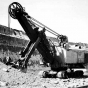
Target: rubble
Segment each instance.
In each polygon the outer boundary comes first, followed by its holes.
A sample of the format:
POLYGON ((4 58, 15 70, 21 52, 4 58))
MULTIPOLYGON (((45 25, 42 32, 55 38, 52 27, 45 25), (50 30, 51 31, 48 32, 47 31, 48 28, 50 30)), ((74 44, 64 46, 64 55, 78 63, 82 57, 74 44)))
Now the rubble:
POLYGON ((47 68, 45 67, 39 67, 35 66, 30 68, 28 67, 27 73, 24 73, 17 69, 10 67, 12 66, 7 66, 4 64, 0 62, 0 88, 50 88, 48 87, 53 88, 76 88, 82 86, 88 86, 88 77, 80 78, 71 78, 67 79, 53 78, 41 78, 39 75, 39 71, 40 73, 42 69, 43 72, 43 70, 47 70, 47 68), (4 67, 4 69, 6 68, 9 72, 2 70, 4 67))

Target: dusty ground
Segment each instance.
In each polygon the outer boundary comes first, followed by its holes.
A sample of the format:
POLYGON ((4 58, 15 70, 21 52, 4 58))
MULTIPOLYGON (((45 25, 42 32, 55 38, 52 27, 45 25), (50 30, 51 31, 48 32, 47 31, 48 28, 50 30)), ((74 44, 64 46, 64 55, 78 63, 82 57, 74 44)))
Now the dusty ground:
POLYGON ((0 63, 0 83, 3 82, 5 85, 0 84, 0 87, 1 88, 75 88, 81 86, 87 85, 88 83, 88 78, 75 78, 77 79, 73 78, 67 79, 51 78, 40 78, 38 74, 40 70, 45 70, 45 68, 47 71, 48 67, 47 70, 46 68, 37 66, 36 68, 35 66, 28 68, 28 69, 27 73, 23 73, 16 69, 12 68, 9 66, 7 66, 2 63, 0 63), (6 71, 4 70, 8 69, 8 71, 6 71), (7 69, 3 69, 4 68, 5 68, 7 69))
MULTIPOLYGON (((49 68, 41 66, 38 65, 38 64, 31 66, 30 64, 30 67, 28 67, 27 73, 24 73, 19 70, 16 69, 11 67, 12 66, 7 66, 4 64, 0 62, 0 88, 75 88, 79 87, 83 88, 82 86, 86 86, 85 88, 87 88, 88 86, 87 87, 88 83, 88 76, 84 78, 71 78, 67 79, 53 78, 41 78, 38 73, 42 70, 47 70, 51 68, 47 67, 49 68)), ((85 75, 88 75, 88 72, 85 72, 85 75)), ((34 60, 36 59, 32 57, 33 61, 34 60)), ((37 59, 38 61, 38 58, 37 59)))

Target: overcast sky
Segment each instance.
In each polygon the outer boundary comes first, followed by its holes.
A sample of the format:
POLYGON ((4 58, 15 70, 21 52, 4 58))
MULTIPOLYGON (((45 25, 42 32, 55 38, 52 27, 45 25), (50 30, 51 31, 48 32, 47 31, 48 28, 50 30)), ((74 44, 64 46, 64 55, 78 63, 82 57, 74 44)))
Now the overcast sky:
MULTIPOLYGON (((77 42, 88 43, 88 0, 18 0, 16 1, 19 2, 24 8, 25 6, 26 11, 29 15, 33 17, 47 26, 53 30, 60 34, 66 35, 68 36, 68 40, 71 42, 77 42)), ((3 25, 8 26, 8 6, 13 2, 17 0, 14 0, 0 0, 0 24, 3 25)), ((17 20, 11 18, 11 28, 17 29, 19 30, 23 30, 21 26, 20 25, 17 20)))

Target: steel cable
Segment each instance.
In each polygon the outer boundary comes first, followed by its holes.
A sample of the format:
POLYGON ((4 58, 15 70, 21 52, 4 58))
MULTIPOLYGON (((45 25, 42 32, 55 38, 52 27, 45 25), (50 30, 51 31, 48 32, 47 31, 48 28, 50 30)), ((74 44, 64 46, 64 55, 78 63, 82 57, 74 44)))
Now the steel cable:
POLYGON ((61 34, 59 34, 48 27, 35 19, 34 18, 30 16, 32 21, 33 21, 33 23, 39 26, 39 27, 44 28, 49 32, 55 35, 55 36, 59 36, 61 34))

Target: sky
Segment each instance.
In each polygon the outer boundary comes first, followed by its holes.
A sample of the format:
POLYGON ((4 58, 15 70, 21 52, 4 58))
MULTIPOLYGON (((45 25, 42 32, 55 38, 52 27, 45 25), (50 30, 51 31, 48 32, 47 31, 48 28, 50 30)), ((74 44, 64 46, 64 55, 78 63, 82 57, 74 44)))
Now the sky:
MULTIPOLYGON (((0 24, 6 26, 8 26, 8 6, 13 2, 18 2, 24 7, 25 7, 26 12, 31 16, 42 23, 50 28, 54 31, 58 33, 59 34, 66 35, 68 38, 69 42, 77 42, 88 43, 88 38, 87 40, 88 36, 88 0, 16 0, 18 1, 14 0, 0 0, 0 24)), ((16 19, 10 18, 10 26, 11 28, 24 31, 22 27, 21 27, 19 23, 16 19)), ((53 37, 54 36, 46 32, 46 35, 49 36, 53 37)))

